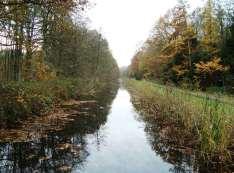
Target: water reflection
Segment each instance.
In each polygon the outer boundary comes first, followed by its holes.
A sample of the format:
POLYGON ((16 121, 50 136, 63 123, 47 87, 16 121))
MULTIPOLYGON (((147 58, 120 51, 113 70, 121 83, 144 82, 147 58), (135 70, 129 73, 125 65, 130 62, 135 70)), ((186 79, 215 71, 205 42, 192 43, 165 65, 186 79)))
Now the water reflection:
POLYGON ((114 101, 106 123, 98 132, 104 136, 103 140, 101 144, 98 148, 93 144, 94 139, 91 137, 88 138, 89 143, 88 148, 90 155, 87 159, 84 169, 77 169, 73 172, 92 173, 154 173, 156 172, 161 173, 168 172, 172 165, 165 162, 158 156, 154 152, 148 142, 144 129, 145 125, 144 122, 137 120, 138 115, 135 111, 134 107, 130 101, 130 96, 128 92, 124 89, 120 89, 114 101))
MULTIPOLYGON (((84 108, 89 114, 76 117, 76 119, 70 123, 62 130, 58 132, 51 132, 41 138, 28 142, 0 143, 0 173, 34 173, 32 172, 48 173, 60 172, 89 173, 167 173, 171 172, 176 173, 201 173, 209 171, 197 163, 195 155, 192 151, 182 148, 179 150, 172 145, 169 140, 164 140, 156 122, 155 116, 145 116, 138 114, 131 102, 129 93, 124 89, 119 89, 116 98, 114 99, 117 89, 100 94, 98 104, 96 108, 88 109, 84 108)), ((137 105, 136 109, 141 110, 137 105)))
POLYGON ((107 120, 107 116, 110 109, 110 106, 117 92, 117 88, 113 88, 113 89, 109 91, 102 94, 101 101, 99 101, 96 107, 91 109, 85 107, 84 110, 89 113, 82 116, 77 116, 74 121, 66 125, 65 129, 57 132, 51 132, 41 138, 28 142, 0 143, 0 173, 15 173, 52 172, 69 172, 75 169, 81 169, 86 161, 87 157, 89 156, 89 152, 87 148, 87 135, 93 135, 96 140, 96 145, 100 145, 102 138, 98 131, 101 126, 105 124, 107 120))
POLYGON ((173 166, 169 171, 169 172, 178 173, 192 173, 199 172, 196 167, 195 157, 194 153, 182 149, 174 148, 174 143, 172 143, 164 138, 159 134, 159 131, 158 126, 157 128, 155 124, 152 123, 155 121, 146 121, 146 127, 145 129, 148 135, 148 138, 153 149, 156 153, 158 155, 165 161, 173 165, 173 166))

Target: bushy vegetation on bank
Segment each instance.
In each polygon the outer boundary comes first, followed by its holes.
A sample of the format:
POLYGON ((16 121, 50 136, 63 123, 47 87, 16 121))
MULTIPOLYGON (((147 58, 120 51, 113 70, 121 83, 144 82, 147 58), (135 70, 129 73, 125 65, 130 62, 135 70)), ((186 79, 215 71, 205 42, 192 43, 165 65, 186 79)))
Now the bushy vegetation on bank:
POLYGON ((28 82, 18 82, 2 83, 0 86, 0 93, 1 97, 0 102, 0 107, 1 113, 0 117, 3 123, 9 123, 16 122, 30 115, 36 116, 37 115, 41 115, 47 113, 58 103, 63 100, 69 99, 70 98, 75 97, 76 90, 77 86, 77 82, 72 80, 52 80, 54 81, 28 82))
POLYGON ((103 92, 117 83, 114 81, 99 81, 86 80, 82 79, 69 78, 67 79, 58 79, 46 81, 39 81, 18 82, 2 83, 0 86, 0 117, 1 125, 13 125, 18 122, 30 116, 39 116, 44 115, 48 113, 61 104, 65 101, 72 99, 79 100, 86 100, 95 99, 102 92, 103 92))
POLYGON ((134 104, 140 104, 141 110, 144 110, 144 113, 150 114, 154 116, 160 116, 164 122, 171 122, 172 124, 170 128, 176 128, 185 129, 191 133, 191 141, 195 141, 193 147, 199 151, 204 156, 220 156, 220 158, 228 158, 230 153, 229 148, 232 144, 232 140, 234 119, 234 113, 233 98, 219 98, 213 95, 206 96, 205 94, 197 93, 183 90, 172 87, 165 86, 150 82, 144 81, 126 80, 126 84, 129 90, 132 94, 134 104))

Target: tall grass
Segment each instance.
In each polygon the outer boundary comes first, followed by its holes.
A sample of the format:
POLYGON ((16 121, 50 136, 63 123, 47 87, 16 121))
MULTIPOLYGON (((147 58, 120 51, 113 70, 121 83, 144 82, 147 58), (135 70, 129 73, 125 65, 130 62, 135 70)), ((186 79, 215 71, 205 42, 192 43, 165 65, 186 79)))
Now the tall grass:
POLYGON ((227 147, 231 145, 231 138, 233 131, 233 127, 234 107, 232 97, 225 96, 225 100, 221 98, 214 95, 206 95, 205 93, 193 92, 176 88, 165 86, 150 82, 146 81, 127 80, 126 84, 130 91, 136 96, 147 102, 151 105, 150 108, 152 114, 152 108, 155 112, 160 112, 160 116, 163 116, 164 120, 168 119, 172 120, 178 124, 183 128, 187 129, 197 137, 199 141, 199 149, 202 154, 207 157, 212 157, 216 154, 221 154, 219 155, 227 158, 229 152, 227 147))

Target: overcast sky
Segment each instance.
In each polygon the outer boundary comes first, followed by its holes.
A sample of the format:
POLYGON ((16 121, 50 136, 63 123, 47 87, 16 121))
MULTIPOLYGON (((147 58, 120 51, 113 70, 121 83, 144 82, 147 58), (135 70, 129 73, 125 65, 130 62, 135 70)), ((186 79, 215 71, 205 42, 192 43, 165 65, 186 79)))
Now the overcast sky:
MULTIPOLYGON (((88 16, 90 19, 90 26, 100 31, 108 41, 114 57, 117 61, 120 67, 129 65, 133 56, 138 48, 147 38, 153 26, 157 19, 176 4, 177 0, 91 0, 92 3, 95 4, 88 12, 88 16)), ((197 6, 201 4, 201 0, 189 0, 191 8, 197 6)))

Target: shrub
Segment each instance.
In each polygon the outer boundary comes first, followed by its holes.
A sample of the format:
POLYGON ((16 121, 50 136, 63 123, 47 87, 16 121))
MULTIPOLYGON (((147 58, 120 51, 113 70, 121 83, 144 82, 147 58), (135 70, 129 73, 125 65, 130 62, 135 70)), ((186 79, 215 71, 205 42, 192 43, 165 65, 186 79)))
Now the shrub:
POLYGON ((14 82, 4 83, 0 84, 0 119, 2 123, 13 123, 25 118, 30 115, 40 116, 47 113, 52 110, 55 104, 58 104, 63 101, 68 99, 75 98, 75 94, 77 93, 78 87, 78 80, 66 79, 68 80, 39 81, 41 82, 36 81, 26 82, 14 82))

